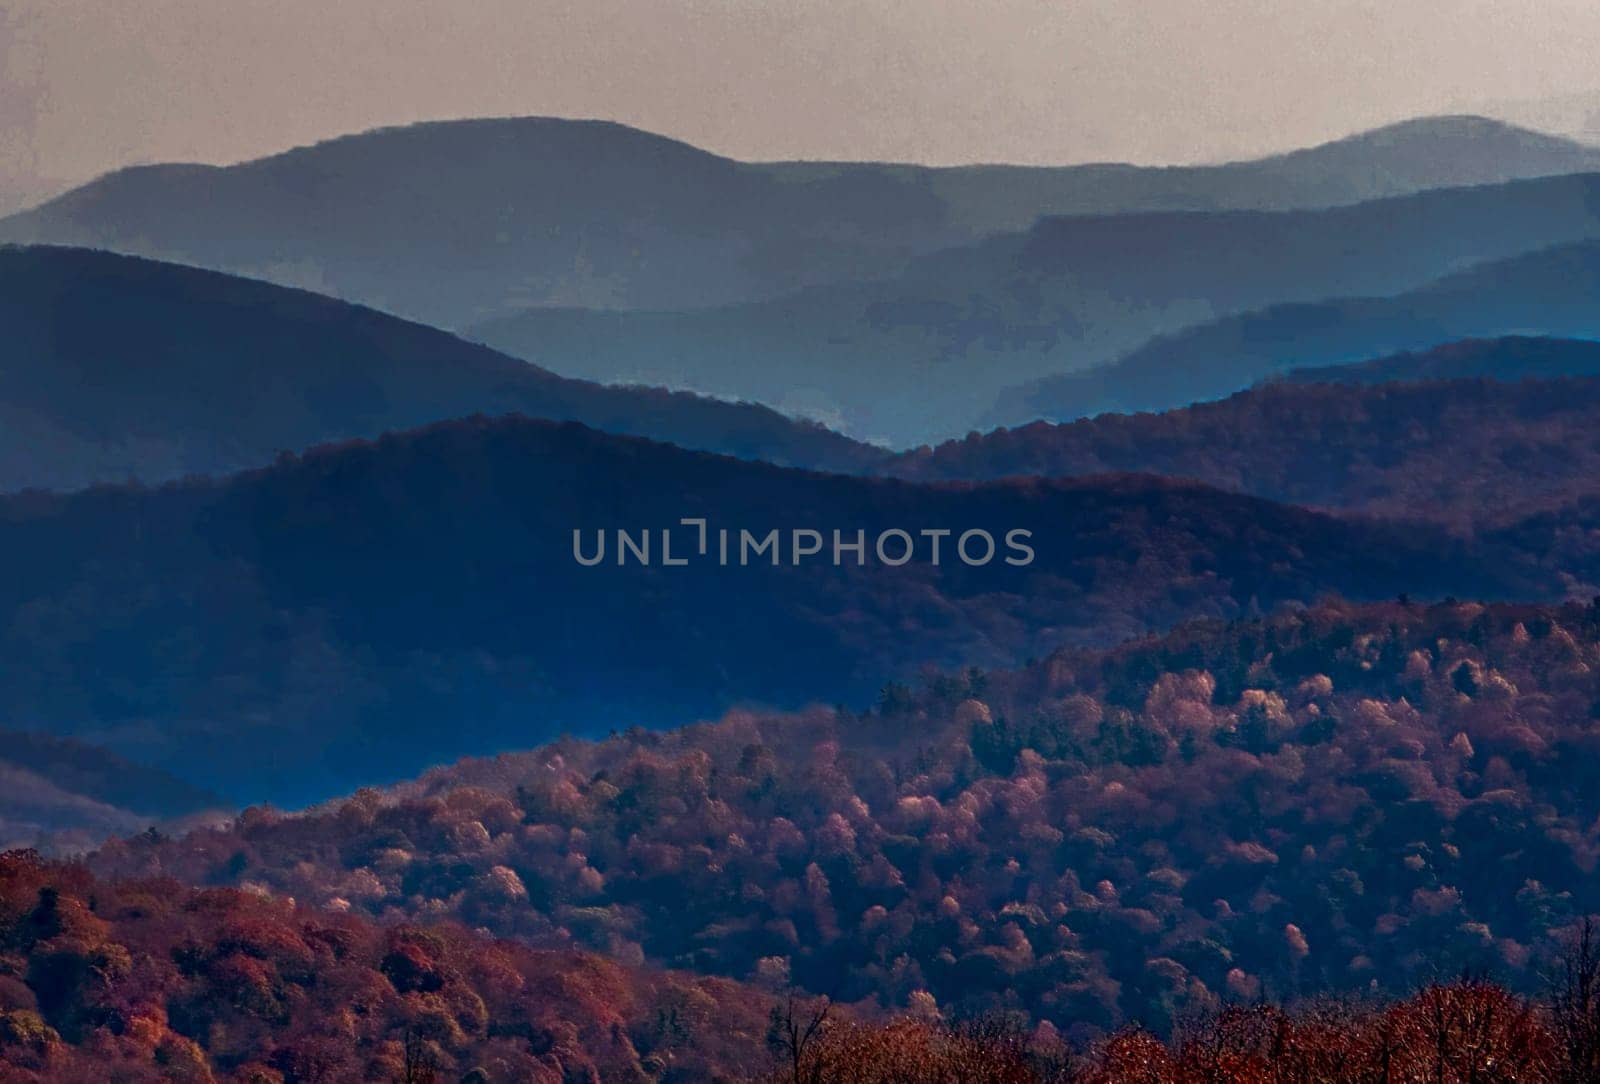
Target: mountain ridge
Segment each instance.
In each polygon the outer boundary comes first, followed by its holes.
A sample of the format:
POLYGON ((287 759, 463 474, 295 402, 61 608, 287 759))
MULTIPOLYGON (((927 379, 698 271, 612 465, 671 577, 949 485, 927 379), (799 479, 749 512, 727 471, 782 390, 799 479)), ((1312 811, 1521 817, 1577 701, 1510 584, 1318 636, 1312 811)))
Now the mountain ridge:
POLYGON ((1506 381, 1600 375, 1600 340, 1511 335, 1491 338, 1462 339, 1426 350, 1405 352, 1344 365, 1298 368, 1272 376, 1269 380, 1290 383, 1386 383, 1484 378, 1506 381))
POLYGON ((1600 238, 1600 174, 1579 174, 1479 187, 1444 189, 1341 207, 1296 211, 1140 211, 1114 215, 1043 218, 1027 230, 920 257, 895 279, 816 287, 783 298, 686 312, 625 312, 540 308, 475 327, 473 337, 572 377, 656 383, 765 402, 795 414, 817 417, 858 438, 904 447, 960 435, 977 426, 1029 419, 985 416, 987 405, 1027 379, 1047 379, 1112 363, 1152 341, 1269 305, 1326 303, 1327 298, 1385 296, 1424 287, 1442 277, 1554 245, 1600 238))
POLYGON ((1600 150, 1490 122, 1427 118, 1267 159, 1210 166, 923 167, 875 163, 745 163, 614 122, 532 118, 449 120, 342 136, 228 166, 139 167, 113 172, 29 211, 0 221, 0 239, 89 244, 310 287, 456 329, 532 303, 631 308, 690 308, 777 296, 808 285, 893 275, 914 255, 1029 225, 1042 215, 1147 209, 1328 206, 1447 186, 1600 169, 1600 150))
POLYGON ((1536 990, 1569 934, 1600 902, 1593 874, 1596 799, 1582 781, 1600 762, 1600 606, 1397 602, 1356 605, 1334 601, 1239 622, 1196 622, 1113 649, 1062 651, 1021 670, 932 674, 920 688, 889 689, 872 710, 735 711, 714 722, 664 733, 639 730, 443 766, 387 794, 365 793, 297 817, 262 811, 182 840, 115 841, 90 860, 103 877, 177 871, 192 882, 251 883, 303 901, 337 897, 370 916, 448 915, 527 942, 638 948, 652 963, 737 978, 778 974, 802 991, 896 1010, 932 1004, 954 1017, 1020 1010, 1080 1040, 1133 1020, 1162 1032, 1264 988, 1366 996, 1491 966, 1521 989, 1536 990), (495 863, 516 869, 528 895, 508 898, 489 874, 495 863), (1530 875, 1506 892, 1507 865, 1530 875))
POLYGON ((848 467, 877 453, 817 425, 793 421, 767 408, 645 388, 604 387, 562 377, 435 329, 313 293, 211 271, 86 250, 0 247, 0 330, 9 346, 0 363, 0 489, 71 488, 133 477, 156 483, 193 473, 220 473, 268 463, 279 452, 475 413, 525 413, 592 422, 598 427, 653 435, 682 444, 807 466, 848 467))
POLYGON ((1017 386, 1002 394, 986 421, 1001 425, 1038 419, 1061 420, 1108 412, 1160 410, 1221 397, 1290 370, 1358 363, 1402 351, 1427 351, 1458 340, 1512 336, 1587 339, 1600 338, 1600 322, 1590 302, 1600 281, 1600 244, 1590 240, 1552 246, 1467 268, 1397 295, 1280 304, 1223 318, 1160 337, 1108 364, 1017 386))
MULTIPOLYGON (((0 711, 30 728, 81 738, 180 775, 196 771, 226 796, 299 803, 417 769, 420 759, 506 748, 509 735, 683 722, 746 700, 784 705, 869 698, 886 681, 928 664, 1001 666, 1064 644, 1113 642, 1196 616, 1234 616, 1332 591, 1359 597, 1466 595, 1553 597, 1565 592, 1552 570, 1424 528, 1349 521, 1189 483, 1146 477, 926 485, 787 470, 542 420, 464 420, 313 453, 241 475, 145 490, 120 488, 0 498, 0 545, 15 573, 0 585, 0 711), (771 566, 723 567, 708 557, 679 568, 616 558, 591 569, 575 565, 575 531, 666 529, 698 515, 714 530, 861 532, 868 543, 892 529, 989 530, 997 545, 1012 530, 1029 529, 1037 559, 1023 567, 919 558, 901 567, 819 559, 771 566)), ((679 534, 673 552, 687 553, 693 535, 679 534)))
MULTIPOLYGON (((885 473, 916 479, 1085 476, 1118 471, 1146 471, 1289 503, 1357 514, 1481 526, 1543 512, 1593 493, 1600 461, 1591 462, 1591 434, 1600 421, 1600 342, 1557 355, 1567 368, 1590 375, 1554 379, 1520 378, 1514 369, 1498 376, 1340 384, 1317 381, 1270 381, 1230 396, 1158 413, 1108 414, 1062 423, 1032 422, 902 454, 878 468, 885 473)), ((1454 351, 1378 362, 1379 366, 1445 364, 1453 357, 1471 362, 1482 355, 1454 351)), ((1518 357, 1515 342, 1492 355, 1508 360, 1518 357)))

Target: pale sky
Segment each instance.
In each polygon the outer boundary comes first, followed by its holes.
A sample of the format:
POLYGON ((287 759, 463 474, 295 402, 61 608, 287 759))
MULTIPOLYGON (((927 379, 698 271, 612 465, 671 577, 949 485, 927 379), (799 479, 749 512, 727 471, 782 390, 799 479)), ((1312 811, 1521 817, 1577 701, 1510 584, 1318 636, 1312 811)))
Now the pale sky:
POLYGON ((1490 101, 1600 92, 1600 4, 1593 0, 447 0, 0 0, 0 203, 43 181, 76 181, 128 163, 175 160, 230 162, 381 124, 480 115, 548 115, 615 119, 741 158, 891 159, 930 162, 1216 161, 1305 145, 1390 121, 1490 101))

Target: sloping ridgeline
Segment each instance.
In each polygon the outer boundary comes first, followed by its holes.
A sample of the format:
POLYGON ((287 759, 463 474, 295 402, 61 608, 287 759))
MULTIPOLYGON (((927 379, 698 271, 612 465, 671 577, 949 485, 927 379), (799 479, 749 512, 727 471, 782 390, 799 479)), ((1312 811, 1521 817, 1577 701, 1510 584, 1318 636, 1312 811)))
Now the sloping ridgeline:
POLYGON ((687 308, 769 297, 810 285, 894 274, 915 254, 1030 225, 1043 215, 1159 210, 1280 209, 1328 206, 1440 188, 1600 169, 1600 151, 1472 116, 1425 118, 1263 161, 1178 169, 1099 165, 1060 168, 974 167, 943 169, 856 163, 742 164, 663 137, 610 123, 531 117, 429 123, 357 134, 226 167, 166 163, 120 170, 0 224, 0 239, 85 245, 186 262, 317 290, 456 329, 519 307, 687 308))
MULTIPOLYGON (((995 666, 1041 656, 1064 644, 1113 642, 1195 616, 1231 617, 1332 591, 1358 597, 1446 595, 1547 597, 1562 590, 1553 574, 1420 528, 1346 521, 1198 486, 1138 477, 946 486, 810 474, 597 433, 579 426, 513 420, 460 422, 316 453, 224 481, 0 499, 0 551, 9 573, 0 583, 0 712, 16 726, 73 734, 244 799, 313 800, 357 784, 398 777, 454 755, 533 745, 559 732, 679 724, 745 699, 777 704, 869 700, 888 678, 911 675, 920 663, 995 666), (660 530, 699 515, 714 529, 881 533, 886 529, 1032 531, 1033 564, 968 566, 945 551, 942 563, 831 565, 831 554, 801 562, 730 568, 702 559, 680 567, 635 563, 578 568, 572 553, 573 530, 660 530)), ((673 549, 683 555, 694 535, 681 527, 673 549)))
POLYGON ((462 416, 518 412, 786 464, 844 469, 875 459, 877 453, 815 425, 793 421, 765 408, 643 388, 611 388, 564 378, 425 326, 306 292, 184 267, 84 250, 0 247, 0 488, 74 488, 94 482, 151 481, 265 465, 280 452, 462 416))

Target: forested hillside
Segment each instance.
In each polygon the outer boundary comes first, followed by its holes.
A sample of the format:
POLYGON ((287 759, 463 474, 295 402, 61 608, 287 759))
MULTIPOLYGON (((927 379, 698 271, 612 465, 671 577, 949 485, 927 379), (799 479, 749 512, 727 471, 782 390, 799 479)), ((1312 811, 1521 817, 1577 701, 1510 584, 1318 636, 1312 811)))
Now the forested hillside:
POLYGON ((28 851, 0 854, 0 1078, 11 1084, 209 1084, 300 1084, 354 1080, 399 1084, 433 1081, 703 1081, 765 1067, 769 995, 721 980, 660 973, 577 952, 540 950, 490 939, 451 925, 380 925, 355 914, 313 910, 247 891, 185 887, 167 878, 115 883, 96 880, 79 867, 45 864, 28 851))
POLYGON ((200 884, 255 884, 297 899, 385 917, 448 916, 538 944, 563 944, 741 979, 784 981, 837 1000, 965 1014, 1014 1009, 1080 1040, 1135 1019, 1161 1029, 1225 1002, 1361 991, 1403 992, 1436 976, 1486 970, 1533 990, 1578 918, 1600 909, 1594 876, 1600 799, 1586 783, 1600 768, 1600 608, 1334 603, 1238 624, 1201 623, 1105 652, 1067 651, 1013 674, 973 671, 937 678, 918 690, 888 685, 871 712, 734 713, 720 722, 667 733, 636 730, 600 743, 573 741, 437 770, 391 794, 369 791, 300 817, 254 810, 233 827, 168 842, 143 838, 109 846, 92 861, 106 875, 170 874, 200 884))
POLYGON ((1009 666, 1067 644, 1108 644, 1195 617, 1231 618, 1336 591, 1356 597, 1563 597, 1572 587, 1541 550, 1509 551, 1425 527, 1349 521, 1190 484, 1138 476, 946 486, 802 473, 541 421, 475 419, 318 451, 223 481, 0 498, 0 550, 21 574, 0 583, 0 711, 34 729, 87 738, 138 761, 199 779, 234 800, 314 801, 467 754, 529 747, 562 733, 680 725, 746 701, 782 706, 867 701, 886 679, 906 680, 924 664, 1009 666), (912 535, 913 559, 899 565, 878 558, 876 540, 895 529, 912 535), (928 531, 988 531, 995 552, 946 535, 936 564, 928 531), (598 531, 608 536, 604 561, 586 568, 575 559, 574 531, 592 558, 598 531), (653 560, 625 555, 614 531, 651 540, 653 560), (1032 560, 1003 545, 1011 531, 1031 531, 1032 560), (816 554, 796 559, 795 531, 817 531, 816 554), (752 557, 739 532, 778 543, 752 557), (707 549, 682 519, 707 519, 707 549), (728 565, 720 560, 719 531, 732 531, 728 565), (835 552, 833 531, 862 550, 835 552))
POLYGON ((0 1084, 1600 1084, 1600 92, 1592 94, 1600 3, 1361 4, 631 0, 441 3, 0 0, 0 1084))
MULTIPOLYGON (((898 456, 881 469, 916 480, 1078 476, 1133 471, 1195 479, 1220 488, 1285 502, 1383 516, 1463 524, 1503 522, 1592 495, 1600 486, 1600 379, 1517 380, 1523 351, 1501 350, 1505 379, 1431 380, 1419 383, 1297 381, 1264 385, 1223 399, 1155 414, 1107 414, 1063 424, 1037 422, 1013 430, 1004 428, 898 456)), ((1429 374, 1466 350, 1439 352, 1437 365, 1418 359, 1418 372, 1429 374)), ((1600 364, 1600 348, 1587 351, 1600 364)))
MULTIPOLYGON (((0 855, 0 1071, 8 1084, 302 1084, 360 1080, 377 1084, 626 1082, 672 1084, 1183 1084, 1198 1080, 1514 1080, 1521 1084, 1564 1084, 1585 1079, 1598 1062, 1600 1013, 1586 994, 1600 970, 1591 935, 1576 933, 1544 995, 1528 1000, 1481 979, 1429 985, 1405 1000, 1316 1001, 1281 1009, 1258 1001, 1192 1019, 1167 1041, 1130 1027, 1079 1052, 1048 1022, 1034 1027, 1013 1014, 943 1015, 923 997, 911 1012, 889 1014, 784 992, 776 983, 754 986, 621 964, 578 951, 529 949, 447 923, 378 925, 347 910, 317 911, 251 891, 189 888, 167 879, 113 882, 95 879, 80 868, 42 863, 28 851, 0 855)), ((510 890, 516 875, 502 867, 493 875, 510 890)))

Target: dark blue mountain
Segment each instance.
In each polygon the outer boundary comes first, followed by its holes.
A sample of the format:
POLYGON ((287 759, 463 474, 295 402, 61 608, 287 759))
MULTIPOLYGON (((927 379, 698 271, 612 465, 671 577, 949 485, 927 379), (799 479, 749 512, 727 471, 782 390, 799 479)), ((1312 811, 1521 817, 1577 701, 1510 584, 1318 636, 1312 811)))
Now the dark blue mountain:
POLYGON ((439 331, 316 295, 225 275, 92 251, 0 247, 0 488, 74 488, 95 482, 164 479, 266 464, 279 452, 472 414, 520 413, 657 438, 692 447, 810 467, 851 468, 877 454, 815 425, 795 422, 768 409, 643 388, 610 388, 561 377, 439 331))
POLYGON ((1191 484, 1136 477, 942 486, 791 471, 547 421, 462 421, 311 454, 223 481, 0 498, 0 715, 21 727, 77 737, 212 786, 235 800, 310 801, 466 754, 532 746, 560 733, 681 725, 737 703, 869 702, 887 679, 910 680, 922 665, 994 667, 1042 656, 1060 645, 1112 643, 1194 617, 1232 617, 1333 591, 1357 598, 1445 595, 1551 597, 1562 590, 1556 575, 1521 556, 1487 552, 1430 528, 1351 522, 1191 484), (623 557, 614 536, 599 566, 581 567, 573 556, 575 530, 593 557, 596 531, 650 532, 651 563, 623 557), (956 536, 946 537, 938 564, 924 530, 988 530, 998 544, 991 560, 976 536, 961 559, 956 536), (893 567, 876 557, 877 537, 896 528, 914 536, 916 559, 893 567), (745 529, 758 541, 778 531, 779 557, 738 558, 745 529), (1031 531, 1032 563, 1011 565, 1003 540, 1010 530, 1031 531), (796 560, 794 531, 817 530, 823 553, 796 560), (833 560, 834 530, 848 543, 864 532, 869 551, 833 560), (688 517, 708 520, 708 545, 702 557, 688 517), (735 532, 727 566, 719 558, 721 528, 735 532), (660 530, 672 528, 674 560, 667 565, 660 530))
MULTIPOLYGON (((1155 340, 1111 364, 1026 384, 1004 394, 987 420, 997 424, 1018 424, 1035 419, 1065 420, 1108 412, 1164 410, 1224 396, 1283 372, 1363 362, 1401 351, 1426 351, 1458 340, 1516 335, 1600 339, 1600 244, 1588 242, 1556 247, 1486 264, 1393 296, 1280 305, 1207 323, 1155 340)), ((1374 370, 1360 369, 1354 379, 1369 378, 1374 370)))

